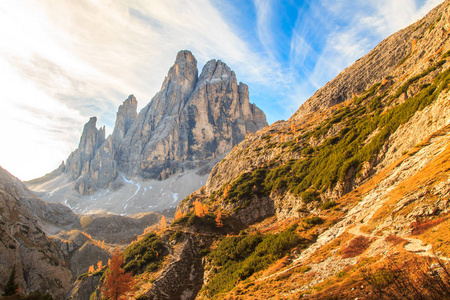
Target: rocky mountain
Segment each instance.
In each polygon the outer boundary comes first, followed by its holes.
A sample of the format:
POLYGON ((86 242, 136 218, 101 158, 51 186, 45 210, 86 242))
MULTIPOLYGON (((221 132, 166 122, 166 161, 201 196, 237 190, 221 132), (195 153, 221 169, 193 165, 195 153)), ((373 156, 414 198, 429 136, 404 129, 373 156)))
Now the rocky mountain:
POLYGON ((50 205, 36 198, 19 180, 0 168, 0 245, 0 286, 1 290, 15 267, 16 281, 24 292, 29 292, 39 291, 44 294, 48 293, 58 299, 63 298, 70 285, 73 278, 69 268, 65 266, 63 253, 57 246, 46 234, 41 226, 40 217, 47 218, 47 224, 58 215, 64 215, 68 223, 77 217, 68 214, 67 208, 60 204, 50 205), (33 213, 37 210, 38 214, 33 213))
POLYGON ((319 90, 287 121, 280 121, 249 135, 213 168, 205 186, 188 196, 178 205, 174 223, 159 236, 167 251, 165 262, 156 271, 135 273, 140 285, 136 295, 141 299, 251 299, 409 299, 438 299, 448 295, 450 284, 449 195, 450 89, 450 1, 445 1, 420 20, 390 37, 319 90), (187 261, 191 261, 190 282, 171 278, 185 279, 189 266, 187 261), (176 289, 177 295, 168 296, 176 289), (202 275, 201 285, 196 281, 202 275))
POLYGON ((151 210, 160 210, 176 206, 180 200, 203 185, 212 166, 249 134, 267 125, 264 113, 253 104, 250 104, 248 88, 245 84, 237 82, 235 73, 221 61, 212 60, 207 62, 199 77, 196 60, 189 50, 179 52, 162 85, 160 92, 137 114, 137 100, 132 94, 119 108, 113 133, 105 140, 105 128, 96 129, 96 118, 92 117, 84 127, 78 147, 57 170, 41 178, 26 183, 42 198, 49 201, 64 202, 77 212, 84 212, 104 209, 118 213, 134 213, 151 210))

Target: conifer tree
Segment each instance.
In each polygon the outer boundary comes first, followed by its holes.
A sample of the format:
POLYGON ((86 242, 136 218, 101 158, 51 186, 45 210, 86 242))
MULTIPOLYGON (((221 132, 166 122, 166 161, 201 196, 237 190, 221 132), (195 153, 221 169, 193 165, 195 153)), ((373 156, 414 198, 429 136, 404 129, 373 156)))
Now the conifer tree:
POLYGON ((160 220, 160 226, 161 230, 165 229, 167 227, 167 223, 165 217, 166 216, 162 216, 160 220))
POLYGON ((199 200, 195 200, 193 204, 194 204, 194 208, 196 216, 201 218, 205 216, 205 210, 203 205, 199 200))
POLYGON ((103 260, 99 260, 97 263, 97 270, 101 270, 103 266, 102 261, 103 260))
POLYGON ((115 300, 126 299, 125 295, 130 292, 134 291, 134 279, 130 273, 125 273, 124 269, 120 266, 123 264, 123 257, 121 252, 119 248, 115 248, 111 258, 108 262, 108 268, 105 273, 106 277, 101 290, 105 298, 115 300))
POLYGON ((19 289, 19 285, 15 283, 15 265, 12 270, 11 274, 6 284, 4 289, 3 296, 9 296, 17 294, 17 293, 19 289))
POLYGON ((216 225, 217 227, 221 227, 223 226, 222 215, 220 208, 217 212, 216 219, 215 218, 216 225))

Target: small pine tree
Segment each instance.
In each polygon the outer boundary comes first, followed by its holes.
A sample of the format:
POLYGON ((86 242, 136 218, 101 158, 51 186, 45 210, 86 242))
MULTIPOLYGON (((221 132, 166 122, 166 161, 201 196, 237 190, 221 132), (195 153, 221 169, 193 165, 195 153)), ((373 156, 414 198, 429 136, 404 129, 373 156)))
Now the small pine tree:
POLYGON ((98 260, 97 266, 97 270, 101 270, 103 266, 102 263, 101 259, 99 262, 98 260))
POLYGON ((6 284, 4 289, 3 296, 9 296, 17 294, 19 290, 19 285, 15 283, 15 266, 14 266, 10 276, 6 284))
POLYGON ((205 213, 204 212, 203 204, 198 200, 197 200, 192 204, 194 204, 194 208, 195 214, 196 216, 201 218, 204 217, 205 213))
POLYGON ((162 216, 160 220, 160 226, 161 230, 165 229, 167 227, 167 223, 165 217, 166 216, 162 216))
POLYGON ((182 216, 182 212, 179 210, 177 210, 174 217, 174 220, 177 220, 181 218, 182 216))
POLYGON ((223 193, 223 197, 225 200, 228 196, 229 191, 231 187, 231 184, 227 185, 224 189, 223 193))
POLYGON ((130 273, 125 273, 124 269, 120 266, 124 263, 122 252, 118 249, 120 248, 115 248, 112 254, 111 258, 108 262, 108 268, 105 273, 106 275, 105 280, 102 286, 101 290, 106 299, 110 299, 114 300, 125 299, 125 295, 130 292, 134 291, 134 279, 130 273))
POLYGON ((294 132, 295 132, 295 126, 294 122, 291 122, 291 131, 294 132))
POLYGON ((88 273, 93 273, 95 270, 94 265, 91 265, 88 270, 88 273))
POLYGON ((216 222, 216 226, 218 227, 222 227, 223 225, 221 210, 219 209, 217 212, 215 222, 216 222))

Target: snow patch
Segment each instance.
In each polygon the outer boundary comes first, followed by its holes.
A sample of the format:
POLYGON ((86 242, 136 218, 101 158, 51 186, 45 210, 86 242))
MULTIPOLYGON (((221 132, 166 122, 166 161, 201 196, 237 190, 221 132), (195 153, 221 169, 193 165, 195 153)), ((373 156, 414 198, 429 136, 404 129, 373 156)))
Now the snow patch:
POLYGON ((172 193, 173 200, 172 203, 174 203, 178 201, 178 198, 179 194, 177 193, 172 193))
POLYGON ((126 183, 133 184, 133 181, 129 180, 123 175, 122 176, 123 179, 126 183))

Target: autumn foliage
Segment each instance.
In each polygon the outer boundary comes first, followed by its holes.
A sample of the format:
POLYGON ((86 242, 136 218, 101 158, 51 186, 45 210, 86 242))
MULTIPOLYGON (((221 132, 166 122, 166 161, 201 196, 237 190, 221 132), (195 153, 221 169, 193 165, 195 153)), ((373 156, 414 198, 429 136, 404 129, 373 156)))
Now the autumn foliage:
POLYGON ((95 269, 93 265, 91 265, 88 270, 88 273, 94 273, 95 269))
POLYGON ((183 211, 180 210, 176 211, 174 218, 176 220, 180 219, 186 216, 187 213, 185 212, 181 212, 183 211))
POLYGON ((97 270, 101 270, 103 266, 103 265, 101 260, 100 259, 97 263, 97 270))
POLYGON ((102 292, 105 298, 115 300, 126 299, 126 294, 130 292, 134 291, 134 279, 130 273, 125 273, 121 266, 124 261, 122 253, 118 248, 115 248, 112 254, 111 258, 108 262, 108 268, 105 273, 106 277, 102 287, 102 292))
POLYGON ((166 216, 162 216, 160 220, 160 224, 159 222, 160 228, 161 230, 165 229, 167 227, 167 223, 165 217, 166 216))
POLYGON ((204 205, 198 200, 196 200, 193 202, 194 206, 194 211, 196 216, 201 218, 205 216, 205 215, 208 211, 206 205, 204 205))
POLYGON ((216 220, 216 226, 218 227, 222 227, 223 225, 222 216, 222 212, 221 214, 220 208, 217 212, 215 222, 216 220))

